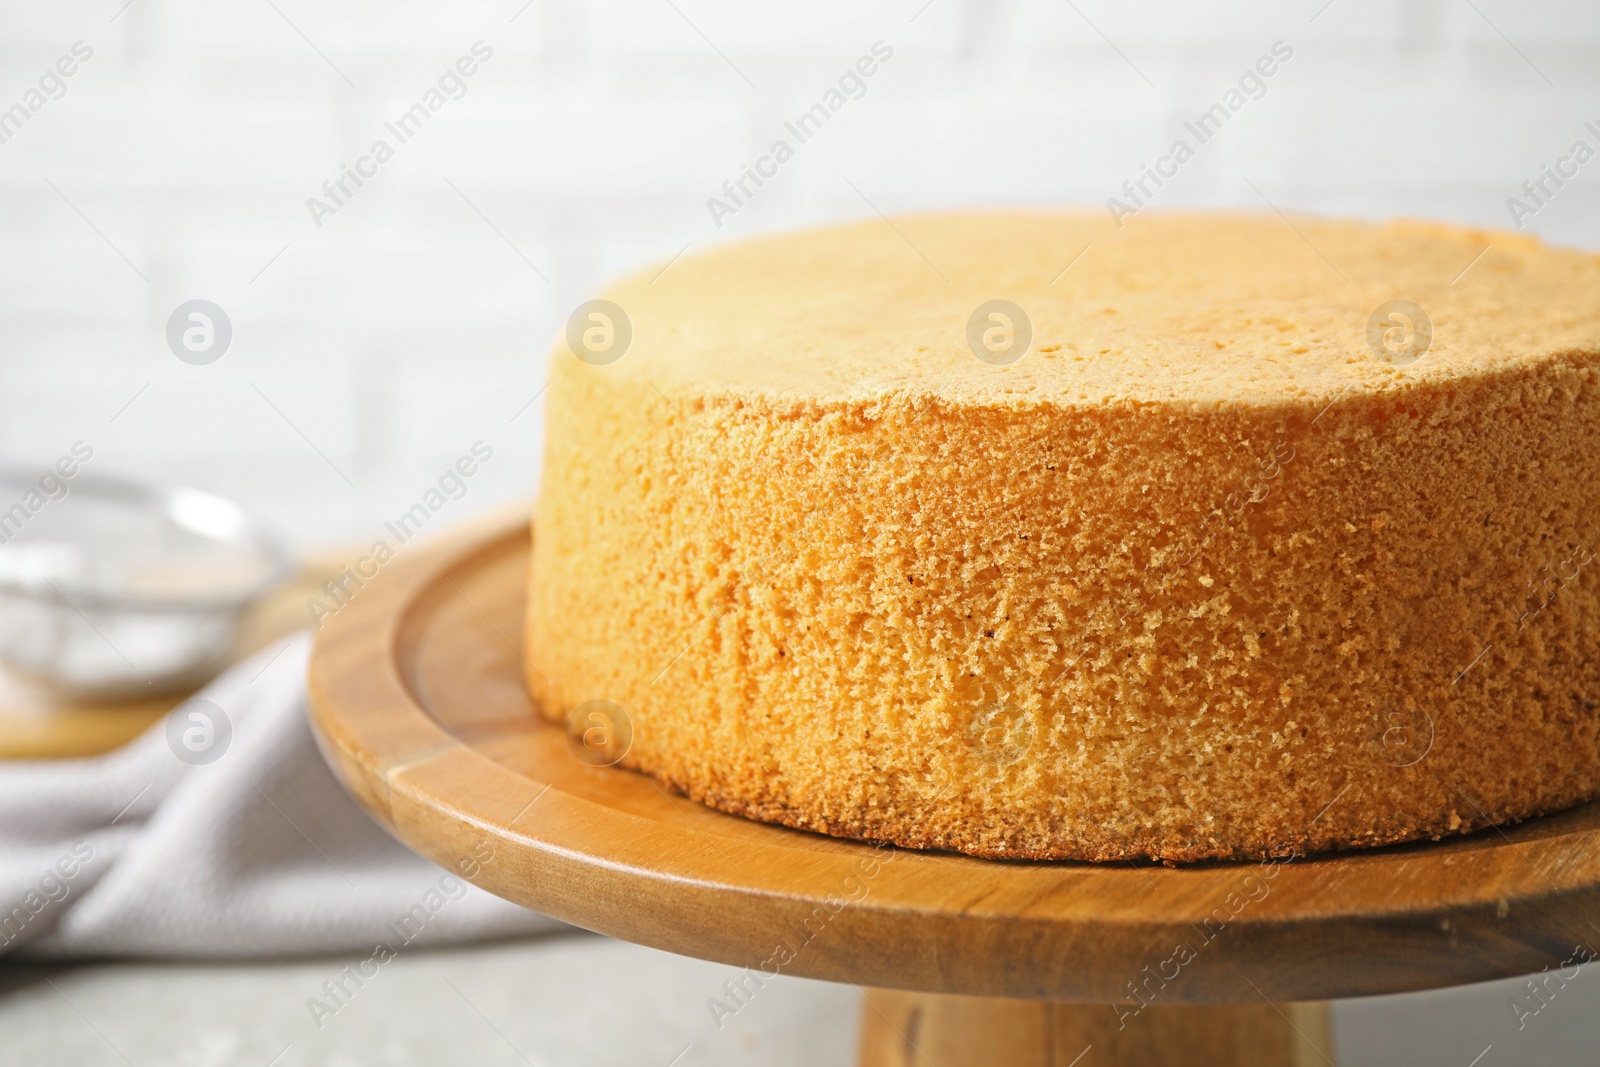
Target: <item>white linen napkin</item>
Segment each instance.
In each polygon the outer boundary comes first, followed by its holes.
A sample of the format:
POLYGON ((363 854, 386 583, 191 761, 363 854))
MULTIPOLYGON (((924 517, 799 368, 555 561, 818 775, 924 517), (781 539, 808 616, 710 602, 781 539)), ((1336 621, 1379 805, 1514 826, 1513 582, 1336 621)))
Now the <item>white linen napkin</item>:
POLYGON ((490 895, 405 849, 347 796, 317 752, 307 724, 305 678, 311 638, 303 633, 276 644, 219 677, 194 699, 121 750, 90 760, 0 762, 0 951, 36 957, 257 957, 399 948, 412 942, 442 944, 569 929, 563 924, 490 895))

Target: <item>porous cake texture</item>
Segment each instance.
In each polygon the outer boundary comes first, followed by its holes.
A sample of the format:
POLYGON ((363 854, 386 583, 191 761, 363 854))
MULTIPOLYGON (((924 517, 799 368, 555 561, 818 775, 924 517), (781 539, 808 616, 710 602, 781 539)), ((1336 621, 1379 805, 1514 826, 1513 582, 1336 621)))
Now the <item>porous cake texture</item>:
POLYGON ((1435 837, 1562 808, 1600 795, 1600 625, 1593 516, 1600 446, 1600 258, 1519 236, 1420 223, 1371 224, 1271 216, 1142 215, 1118 229, 1089 215, 1034 213, 910 217, 747 241, 642 272, 604 294, 632 323, 625 353, 603 365, 558 340, 549 381, 544 478, 536 516, 527 637, 528 683, 543 713, 558 721, 589 700, 613 701, 631 720, 625 764, 721 810, 825 833, 996 857, 1076 859, 1260 857, 1435 837))

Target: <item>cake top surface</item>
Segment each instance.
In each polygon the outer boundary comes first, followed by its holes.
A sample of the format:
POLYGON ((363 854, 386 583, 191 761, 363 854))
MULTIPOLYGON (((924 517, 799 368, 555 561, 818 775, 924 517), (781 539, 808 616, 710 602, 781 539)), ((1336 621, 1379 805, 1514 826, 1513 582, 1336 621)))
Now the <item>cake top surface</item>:
POLYGON ((603 295, 627 312, 633 336, 624 356, 592 371, 647 381, 667 395, 763 396, 773 401, 865 401, 897 395, 970 403, 1293 403, 1329 399, 1354 385, 1372 391, 1484 374, 1554 356, 1600 353, 1600 257, 1508 232, 1404 221, 1381 224, 1268 214, 1140 214, 1118 227, 1101 214, 1035 212, 875 218, 852 224, 730 244, 640 272, 603 295))

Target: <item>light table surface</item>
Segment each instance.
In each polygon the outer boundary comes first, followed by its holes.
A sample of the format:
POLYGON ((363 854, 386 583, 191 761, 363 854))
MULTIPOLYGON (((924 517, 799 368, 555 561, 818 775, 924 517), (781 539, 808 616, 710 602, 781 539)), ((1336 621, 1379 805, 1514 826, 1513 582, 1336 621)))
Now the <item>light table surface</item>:
MULTIPOLYGON (((783 977, 770 982, 718 1030, 706 1002, 721 997, 734 969, 583 933, 506 944, 404 952, 316 1027, 307 1003, 352 960, 336 958, 264 963, 112 963, 67 968, 0 964, 0 1062, 12 1067, 70 1064, 87 1067, 407 1067, 411 1065, 628 1065, 632 1067, 816 1066, 853 1064, 860 996, 849 986, 783 977)), ((1547 1005, 1518 1029, 1510 1003, 1525 991, 1520 979, 1444 991, 1337 1002, 1334 1013, 1339 1062, 1367 1067, 1469 1067, 1545 1063, 1591 1063, 1595 1015, 1600 1006, 1600 971, 1591 966, 1547 995, 1547 1005)))

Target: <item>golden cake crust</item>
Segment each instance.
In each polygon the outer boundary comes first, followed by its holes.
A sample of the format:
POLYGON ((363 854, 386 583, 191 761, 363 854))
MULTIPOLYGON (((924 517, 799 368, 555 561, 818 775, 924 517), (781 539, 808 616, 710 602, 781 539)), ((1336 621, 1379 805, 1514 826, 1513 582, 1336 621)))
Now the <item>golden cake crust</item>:
POLYGON ((528 683, 543 713, 559 720, 589 700, 613 701, 632 724, 626 763, 721 809, 821 832, 999 857, 1187 860, 1275 855, 1437 836, 1557 809, 1600 795, 1600 617, 1587 498, 1600 452, 1600 259, 1513 235, 1415 223, 1373 224, 1247 216, 1141 216, 1119 231, 1091 216, 1034 213, 899 218, 732 245, 632 277, 604 295, 630 317, 633 341, 615 363, 591 365, 559 341, 553 358, 528 614, 528 683), (1026 355, 1001 366, 977 357, 967 328, 974 309, 997 298, 1021 307, 1033 331, 1026 355), (1431 345, 1411 363, 1369 343, 1368 319, 1393 299, 1420 305, 1432 323, 1431 345))

